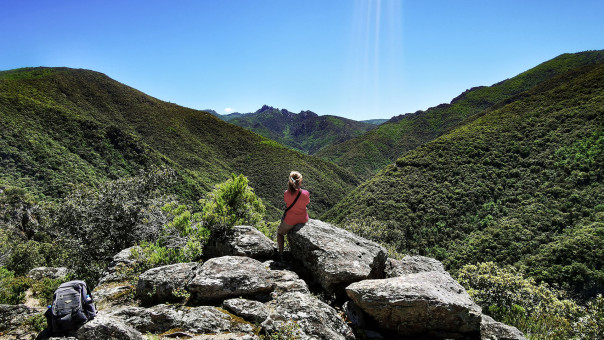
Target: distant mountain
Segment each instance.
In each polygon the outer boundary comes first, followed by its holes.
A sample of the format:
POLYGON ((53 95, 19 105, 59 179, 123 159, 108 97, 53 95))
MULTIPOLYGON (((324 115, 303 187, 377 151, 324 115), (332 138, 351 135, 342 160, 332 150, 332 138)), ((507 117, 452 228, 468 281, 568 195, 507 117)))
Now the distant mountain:
POLYGON ((218 115, 219 118, 244 128, 308 154, 313 154, 327 145, 343 142, 351 138, 359 136, 375 127, 375 124, 356 121, 331 115, 320 116, 310 111, 302 111, 297 114, 284 109, 279 109, 266 105, 254 113, 234 113, 227 115, 218 115))
POLYGON ((561 56, 517 77, 491 87, 470 91, 449 105, 404 117, 386 126, 423 126, 433 134, 480 107, 489 107, 439 137, 407 153, 356 189, 321 218, 339 223, 364 235, 391 245, 400 251, 437 257, 453 270, 470 263, 493 261, 501 265, 515 265, 535 278, 585 297, 591 297, 604 290, 604 127, 604 54, 600 51, 561 56), (530 85, 530 90, 509 97, 512 92, 530 85))
POLYGON ((360 122, 363 122, 375 125, 380 125, 388 121, 388 119, 373 119, 369 120, 364 120, 360 122))
POLYGON ((442 104, 426 110, 394 117, 387 122, 359 137, 351 139, 342 143, 330 145, 320 150, 316 155, 336 163, 352 171, 363 179, 367 179, 408 151, 413 149, 445 133, 465 119, 486 109, 498 103, 502 103, 527 90, 547 80, 577 67, 599 63, 604 60, 604 51, 589 51, 575 54, 565 54, 544 63, 515 77, 511 78, 488 87, 476 87, 468 90, 452 100, 450 104, 442 104))
POLYGON ((225 180, 233 173, 246 175, 258 195, 271 207, 270 212, 275 218, 283 206, 282 193, 286 188, 287 176, 291 170, 298 170, 306 177, 305 186, 312 194, 311 212, 318 214, 328 209, 359 183, 354 175, 326 161, 294 151, 268 139, 218 119, 210 114, 158 100, 97 72, 64 68, 27 68, 0 72, 0 185, 12 185, 22 187, 42 197, 54 198, 61 197, 70 191, 72 184, 101 185, 106 180, 137 174, 139 170, 163 164, 175 169, 183 180, 174 191, 190 201, 195 201, 216 184, 225 180))

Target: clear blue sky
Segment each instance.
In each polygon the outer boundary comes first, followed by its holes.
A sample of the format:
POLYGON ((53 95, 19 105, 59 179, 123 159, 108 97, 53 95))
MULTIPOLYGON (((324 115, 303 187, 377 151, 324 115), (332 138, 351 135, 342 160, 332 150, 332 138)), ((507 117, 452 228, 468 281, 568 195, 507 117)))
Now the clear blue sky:
POLYGON ((265 104, 294 111, 311 110, 321 115, 331 114, 357 119, 387 118, 448 102, 467 88, 491 84, 513 76, 562 53, 604 49, 604 1, 583 1, 479 0, 475 1, 321 0, 180 0, 176 1, 0 0, 0 70, 34 66, 62 66, 95 70, 160 99, 196 109, 213 109, 222 114, 229 108, 239 112, 253 112, 265 104))

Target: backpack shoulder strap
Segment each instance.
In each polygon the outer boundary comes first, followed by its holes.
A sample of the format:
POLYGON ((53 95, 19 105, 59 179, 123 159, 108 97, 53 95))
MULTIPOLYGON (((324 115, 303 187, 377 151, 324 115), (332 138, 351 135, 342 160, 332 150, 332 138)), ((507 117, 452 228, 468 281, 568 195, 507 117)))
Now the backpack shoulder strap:
POLYGON ((284 214, 292 207, 295 205, 301 194, 302 189, 300 189, 298 194, 293 202, 290 206, 285 209, 284 214))

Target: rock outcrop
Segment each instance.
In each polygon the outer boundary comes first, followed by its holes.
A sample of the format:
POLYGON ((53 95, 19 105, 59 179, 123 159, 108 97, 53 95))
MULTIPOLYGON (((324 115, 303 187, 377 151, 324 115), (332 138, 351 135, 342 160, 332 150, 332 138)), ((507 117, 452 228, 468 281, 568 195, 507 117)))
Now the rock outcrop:
MULTIPOLYGON (((202 263, 181 263, 154 268, 136 276, 137 261, 130 247, 118 253, 93 293, 99 312, 97 317, 70 335, 72 340, 170 338, 255 340, 262 335, 272 338, 294 337, 298 339, 375 339, 404 338, 525 339, 518 330, 485 317, 463 288, 445 270, 442 263, 428 257, 410 256, 401 260, 387 259, 385 250, 377 244, 320 221, 312 220, 303 227, 297 226, 290 237, 291 255, 285 263, 271 260, 261 262, 251 257, 262 258, 274 254, 274 245, 249 227, 237 227, 223 245, 216 245, 214 254, 221 254, 202 263)), ((31 331, 16 327, 8 329, 3 325, 19 323, 44 311, 23 306, 0 306, 0 337, 10 334, 9 339, 33 339, 31 331)))
POLYGON ((351 284, 346 290, 350 298, 365 312, 378 322, 381 328, 395 332, 401 336, 415 336, 419 335, 453 337, 480 334, 481 310, 471 299, 462 286, 458 283, 447 273, 435 271, 414 273, 388 279, 372 280, 366 280, 351 284))
POLYGON ((350 284, 362 280, 380 278, 384 277, 384 271, 387 251, 376 243, 360 237, 352 233, 318 220, 310 220, 304 225, 295 227, 289 236, 291 251, 294 257, 302 261, 305 266, 310 270, 323 288, 329 293, 344 294, 344 288, 350 284))

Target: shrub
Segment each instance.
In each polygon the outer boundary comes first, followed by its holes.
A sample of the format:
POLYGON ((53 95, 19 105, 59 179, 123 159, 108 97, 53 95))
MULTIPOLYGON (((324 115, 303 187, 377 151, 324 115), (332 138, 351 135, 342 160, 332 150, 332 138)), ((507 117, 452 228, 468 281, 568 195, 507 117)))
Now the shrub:
POLYGON ((256 196, 253 189, 248 186, 249 180, 243 175, 236 176, 232 173, 232 177, 227 181, 217 185, 214 190, 199 202, 202 207, 202 218, 204 222, 211 229, 213 233, 222 234, 235 225, 248 224, 255 225, 263 219, 266 209, 260 198, 256 196))
POLYGON ((552 339, 597 338, 590 335, 601 334, 604 307, 604 300, 600 295, 588 304, 587 308, 580 307, 575 301, 564 299, 564 294, 543 284, 537 284, 534 279, 525 277, 512 267, 500 268, 492 262, 488 262, 475 265, 466 265, 458 272, 458 280, 465 287, 476 302, 483 308, 483 312, 490 315, 498 321, 515 326, 525 333, 530 339, 552 339))
POLYGON ((15 277, 14 272, 10 271, 3 267, 0 267, 0 304, 12 304, 14 305, 24 303, 25 297, 25 293, 30 287, 32 283, 32 280, 26 277, 15 277))
POLYGON ((142 241, 155 241, 162 229, 162 225, 168 220, 161 208, 168 199, 159 193, 158 188, 174 179, 174 173, 168 169, 159 169, 141 173, 135 177, 110 181, 98 189, 80 188, 72 192, 53 213, 53 230, 70 254, 66 261, 69 267, 74 268, 77 276, 94 286, 105 266, 117 252, 142 241))

